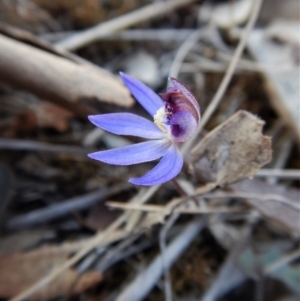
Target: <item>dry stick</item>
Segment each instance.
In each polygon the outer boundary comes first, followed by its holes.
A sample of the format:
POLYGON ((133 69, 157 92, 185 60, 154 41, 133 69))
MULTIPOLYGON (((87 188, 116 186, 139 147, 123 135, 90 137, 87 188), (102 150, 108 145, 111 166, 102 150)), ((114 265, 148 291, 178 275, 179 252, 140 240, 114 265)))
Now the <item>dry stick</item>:
POLYGON ((75 146, 55 144, 50 144, 50 143, 34 141, 30 140, 18 139, 0 138, 0 149, 19 150, 35 151, 59 153, 76 154, 81 155, 85 155, 89 152, 92 150, 88 150, 81 147, 75 146))
POLYGON ((287 179, 300 179, 300 170, 294 169, 262 169, 257 172, 256 177, 277 177, 287 179))
MULTIPOLYGON (((131 30, 126 30, 119 32, 112 33, 109 35, 100 37, 101 41, 113 40, 122 41, 160 41, 164 42, 169 41, 176 41, 181 42, 187 39, 185 38, 195 31, 192 29, 133 29, 131 30)), ((49 41, 56 41, 64 38, 69 37, 73 34, 78 34, 78 32, 71 31, 71 32, 65 31, 67 32, 59 32, 45 33, 40 35, 40 37, 49 41)))
MULTIPOLYGON (((225 75, 220 85, 216 94, 208 107, 205 112, 202 118, 197 134, 193 138, 183 145, 182 150, 183 154, 187 152, 193 144, 196 138, 201 131, 207 123, 219 104, 228 86, 243 52, 246 45, 247 40, 254 25, 257 19, 263 0, 256 0, 254 2, 252 11, 242 36, 234 53, 227 70, 225 75)), ((195 152, 199 144, 192 149, 192 153, 195 152)))
POLYGON ((196 1, 194 0, 170 0, 168 1, 156 1, 153 3, 129 13, 100 24, 96 26, 86 30, 82 32, 66 38, 56 44, 57 47, 69 50, 75 50, 88 44, 95 41, 100 38, 108 35, 114 32, 128 27, 133 25, 150 19, 159 16, 163 15, 179 7, 196 1))
POLYGON ((170 271, 166 263, 167 261, 166 253, 167 247, 166 241, 167 235, 170 229, 174 224, 179 217, 181 213, 174 213, 168 220, 160 232, 159 237, 159 243, 162 262, 162 267, 164 279, 164 285, 165 301, 172 301, 172 291, 171 278, 170 271))
MULTIPOLYGON (((165 216, 170 214, 169 208, 168 207, 166 211, 166 206, 158 205, 147 205, 131 204, 127 204, 115 202, 109 202, 105 204, 114 209, 133 210, 146 212, 150 212, 164 214, 165 216)), ((194 208, 182 208, 174 209, 173 211, 174 213, 187 214, 207 214, 224 213, 228 213, 245 212, 245 210, 240 208, 232 208, 224 207, 212 208, 208 207, 203 209, 201 208, 196 208, 192 207, 194 208)))
POLYGON ((193 47, 197 42, 199 38, 203 36, 203 31, 197 30, 196 30, 188 37, 180 47, 177 52, 174 59, 169 72, 169 77, 178 77, 181 65, 184 59, 188 53, 193 47))
POLYGON ((208 193, 216 187, 214 186, 201 186, 201 191, 189 196, 182 198, 175 199, 175 200, 164 206, 160 205, 148 205, 132 204, 127 204, 116 202, 111 202, 105 203, 109 206, 113 208, 127 210, 135 210, 149 212, 154 212, 163 213, 168 216, 171 212, 190 213, 200 213, 207 214, 211 213, 232 212, 239 208, 234 208, 228 209, 227 207, 223 208, 204 208, 197 209, 194 208, 190 210, 189 208, 176 208, 192 198, 205 194, 205 199, 216 198, 231 198, 252 199, 256 199, 262 201, 275 201, 281 203, 290 207, 295 210, 300 211, 300 206, 296 200, 291 200, 283 196, 276 194, 259 194, 243 192, 224 192, 208 193))

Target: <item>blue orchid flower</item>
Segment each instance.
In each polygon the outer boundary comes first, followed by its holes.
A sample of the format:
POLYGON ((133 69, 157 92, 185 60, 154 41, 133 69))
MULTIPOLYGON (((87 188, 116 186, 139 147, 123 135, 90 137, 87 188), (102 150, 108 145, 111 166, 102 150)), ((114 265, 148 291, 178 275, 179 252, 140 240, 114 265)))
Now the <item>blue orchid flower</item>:
POLYGON ((89 116, 89 120, 98 127, 105 130, 118 135, 127 135, 140 137, 148 139, 149 141, 139 143, 119 148, 92 153, 88 155, 91 158, 106 163, 116 165, 129 165, 152 161, 157 159, 162 158, 156 166, 143 176, 139 178, 130 178, 129 182, 138 185, 151 186, 161 184, 170 180, 178 175, 182 168, 183 164, 183 158, 178 146, 190 138, 196 133, 200 119, 200 110, 198 102, 193 95, 184 85, 174 78, 169 78, 174 87, 168 88, 167 92, 162 94, 158 95, 143 83, 132 77, 120 72, 123 81, 132 94, 137 100, 153 118, 154 122, 134 114, 130 113, 114 113, 89 116))

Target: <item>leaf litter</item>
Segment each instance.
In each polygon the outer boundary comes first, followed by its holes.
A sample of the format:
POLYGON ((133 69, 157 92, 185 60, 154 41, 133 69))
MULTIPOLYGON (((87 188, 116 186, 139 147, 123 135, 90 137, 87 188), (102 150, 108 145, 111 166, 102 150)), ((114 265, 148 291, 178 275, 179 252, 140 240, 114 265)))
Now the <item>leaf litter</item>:
POLYGON ((0 42, 5 43, 9 39, 19 47, 6 54, 10 60, 3 61, 0 53, 0 162, 4 166, 0 190, 2 194, 0 217, 1 221, 0 298, 47 300, 59 297, 75 299, 118 300, 129 287, 141 291, 130 279, 149 274, 149 282, 164 290, 150 290, 145 300, 165 300, 170 288, 174 300, 185 299, 224 300, 255 300, 250 278, 256 283, 256 296, 262 293, 265 300, 283 300, 297 293, 298 253, 300 228, 299 203, 299 140, 296 79, 273 63, 283 58, 293 71, 299 66, 297 51, 299 43, 293 34, 300 18, 295 15, 297 0, 281 1, 265 0, 259 18, 259 44, 255 38, 258 26, 254 26, 241 61, 237 65, 228 90, 198 136, 192 152, 186 154, 184 168, 175 181, 147 189, 125 185, 126 179, 134 175, 141 175, 153 167, 152 162, 130 167, 118 167, 90 161, 85 154, 95 150, 102 150, 140 142, 138 138, 128 136, 122 140, 117 136, 95 132, 87 120, 87 114, 115 113, 124 110, 131 113, 146 116, 117 77, 120 70, 147 81, 157 93, 165 90, 168 74, 174 63, 178 70, 176 77, 189 88, 199 101, 203 118, 219 85, 239 39, 244 34, 239 28, 248 21, 253 9, 248 0, 210 2, 210 7, 200 1, 178 0, 176 9, 166 1, 159 11, 152 8, 162 4, 149 1, 82 1, 76 5, 64 0, 28 0, 16 2, 1 1, 0 42), (152 265, 164 258, 159 246, 161 233, 168 225, 166 250, 176 258, 164 288, 160 277, 148 272, 152 265), (46 85, 43 77, 53 70, 59 74, 61 59, 80 73, 70 74, 64 69, 70 81, 63 76, 52 76, 46 85), (42 56, 25 56, 16 68, 13 53, 21 55, 24 48, 42 56), (78 51, 71 53, 58 46, 67 45, 71 35, 79 38, 74 46, 78 51), (21 66, 28 70, 34 65, 40 68, 46 61, 50 64, 38 74, 17 71, 21 66), (201 226, 191 237, 183 233, 198 223, 192 218, 202 215, 201 226), (100 32, 96 42, 86 43, 83 39, 85 30, 96 35, 100 32), (266 277, 270 286, 260 281, 260 274, 253 270, 254 265, 266 277), (45 93, 48 87, 61 87, 57 95, 45 93), (175 215, 179 215, 175 226, 167 222, 175 215), (177 241, 187 244, 186 249, 174 247, 177 241), (206 31, 209 19, 215 29, 206 31), (288 35, 281 35, 285 28, 292 28, 288 35), (21 219, 20 227, 9 226, 21 219), (279 265, 273 273, 264 272, 279 265), (130 23, 123 23, 131 12, 130 23), (105 274, 97 269, 106 265, 105 274), (39 211, 49 218, 39 218, 39 211), (195 41, 195 30, 199 32, 195 41), (26 92, 22 90, 26 81, 26 92))

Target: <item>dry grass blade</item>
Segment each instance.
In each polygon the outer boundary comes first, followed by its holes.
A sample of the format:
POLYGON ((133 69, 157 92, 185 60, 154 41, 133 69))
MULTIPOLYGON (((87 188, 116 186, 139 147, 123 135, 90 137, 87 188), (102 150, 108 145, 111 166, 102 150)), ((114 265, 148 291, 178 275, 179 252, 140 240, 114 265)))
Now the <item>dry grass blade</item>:
MULTIPOLYGON (((148 212, 154 212, 164 215, 162 216, 166 216, 170 214, 170 210, 168 206, 156 205, 149 205, 131 204, 127 204, 115 202, 108 202, 107 205, 112 208, 117 209, 130 210, 134 210, 148 212)), ((230 213, 245 212, 245 210, 241 210, 240 208, 232 208, 224 207, 212 208, 208 207, 202 208, 194 208, 196 207, 188 208, 182 208, 178 207, 173 210, 173 213, 190 214, 207 214, 226 213, 230 213)))
POLYGON ((300 170, 294 169, 260 169, 256 175, 258 177, 276 177, 286 179, 300 179, 300 170))
POLYGON ((80 147, 75 146, 63 145, 53 144, 42 142, 29 140, 19 139, 12 139, 0 138, 0 149, 17 150, 24 150, 38 152, 43 152, 64 153, 80 155, 86 155, 89 151, 85 149, 80 147))

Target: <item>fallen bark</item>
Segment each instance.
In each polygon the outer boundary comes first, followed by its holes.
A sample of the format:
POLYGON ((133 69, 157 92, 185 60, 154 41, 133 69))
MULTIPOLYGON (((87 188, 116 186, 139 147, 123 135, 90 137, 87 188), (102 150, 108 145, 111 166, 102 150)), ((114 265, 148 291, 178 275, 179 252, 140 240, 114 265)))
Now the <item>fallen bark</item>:
POLYGON ((70 109, 75 110, 74 105, 76 102, 76 111, 82 116, 92 112, 85 106, 80 107, 80 102, 90 99, 102 101, 118 105, 127 107, 133 104, 133 101, 128 90, 116 79, 111 76, 105 76, 105 72, 98 72, 97 68, 86 64, 80 64, 54 54, 23 43, 0 34, 0 80, 33 93, 40 97, 57 103, 70 109))

